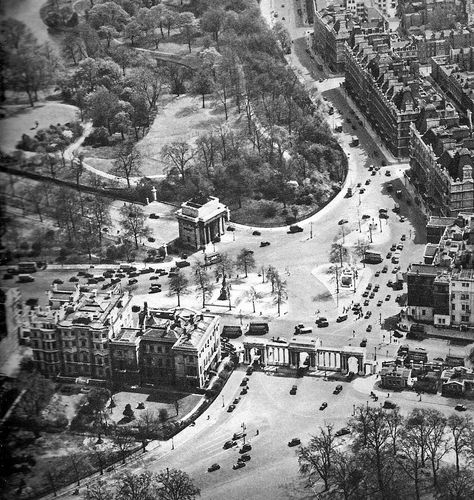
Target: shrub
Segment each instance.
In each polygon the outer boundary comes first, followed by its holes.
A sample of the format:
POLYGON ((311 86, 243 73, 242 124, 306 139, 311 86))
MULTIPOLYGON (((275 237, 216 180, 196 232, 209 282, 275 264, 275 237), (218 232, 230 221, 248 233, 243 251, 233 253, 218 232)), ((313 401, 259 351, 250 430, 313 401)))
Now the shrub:
POLYGON ((160 408, 158 415, 160 422, 164 423, 165 422, 167 421, 169 417, 168 410, 165 408, 160 408))
POLYGON ((85 145, 90 145, 94 147, 98 147, 105 146, 109 145, 109 135, 107 129, 104 127, 96 127, 89 135, 84 142, 85 145))
POLYGON ((266 218, 271 218, 277 215, 277 206, 272 202, 264 202, 262 203, 261 204, 261 209, 262 215, 266 218))

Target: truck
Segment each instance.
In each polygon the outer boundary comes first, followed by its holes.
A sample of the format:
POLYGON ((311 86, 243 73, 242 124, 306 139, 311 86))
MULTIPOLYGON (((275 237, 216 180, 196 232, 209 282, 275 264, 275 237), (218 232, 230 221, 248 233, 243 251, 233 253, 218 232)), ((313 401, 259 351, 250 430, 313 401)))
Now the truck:
POLYGON ((268 323, 262 322, 251 322, 247 331, 245 334, 248 335, 263 335, 267 334, 269 330, 269 326, 268 323))
POLYGON ((218 252, 214 252, 216 253, 213 253, 205 255, 205 266, 209 266, 214 264, 219 263, 222 261, 222 256, 218 252))

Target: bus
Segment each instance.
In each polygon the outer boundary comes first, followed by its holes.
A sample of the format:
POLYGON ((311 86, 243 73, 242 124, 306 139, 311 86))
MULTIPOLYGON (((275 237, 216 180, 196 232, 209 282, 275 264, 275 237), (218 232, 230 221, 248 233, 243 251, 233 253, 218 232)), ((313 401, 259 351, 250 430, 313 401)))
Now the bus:
POLYGON ((26 274, 33 273, 37 272, 37 266, 35 262, 19 262, 18 266, 18 270, 19 274, 26 274))
POLYGON ((364 259, 366 263, 370 263, 374 264, 381 263, 383 260, 382 255, 380 252, 369 250, 368 249, 365 253, 365 259, 364 259))

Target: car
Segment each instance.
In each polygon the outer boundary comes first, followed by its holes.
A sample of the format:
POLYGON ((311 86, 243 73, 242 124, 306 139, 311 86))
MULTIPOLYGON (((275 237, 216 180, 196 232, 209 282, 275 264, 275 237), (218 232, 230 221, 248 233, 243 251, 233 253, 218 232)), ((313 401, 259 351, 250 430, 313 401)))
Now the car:
POLYGON ((184 260, 176 262, 176 267, 181 268, 187 267, 191 265, 190 262, 186 261, 187 260, 184 260))
POLYGON ((404 234, 402 234, 401 239, 401 241, 405 241, 406 239, 406 235, 404 234))
POLYGON ((338 437, 346 435, 351 434, 351 431, 347 428, 343 428, 337 431, 336 430, 335 436, 338 437))
POLYGON ((381 272, 382 271, 378 270, 375 272, 375 277, 379 277, 381 272))
POLYGON ((228 226, 227 229, 227 231, 232 231, 230 232, 235 231, 235 228, 232 226, 228 226))
POLYGON ((247 386, 247 380, 243 379, 240 384, 240 386, 247 386))
POLYGON ((150 219, 158 219, 160 218, 157 214, 153 213, 152 212, 149 216, 150 219))
POLYGON ((339 323, 347 320, 348 318, 347 314, 343 314, 345 315, 340 315, 336 320, 337 323, 339 323))
POLYGON ((149 277, 149 280, 158 280, 160 277, 161 276, 153 275, 149 277))
POLYGON ((396 251, 397 247, 398 246, 394 243, 395 244, 392 244, 390 249, 392 252, 396 251))
POLYGON ((319 410, 321 410, 321 411, 326 409, 328 405, 327 406, 327 402, 323 402, 320 407, 319 410))
POLYGON ((248 387, 243 387, 240 393, 240 395, 246 395, 248 391, 248 387))
POLYGON ((339 384, 340 385, 337 385, 333 392, 333 394, 338 394, 343 390, 343 386, 339 384))
POLYGON ((371 173, 372 176, 375 176, 376 174, 376 170, 373 170, 371 173))
POLYGON ((454 409, 457 411, 465 411, 467 410, 466 406, 465 406, 461 404, 457 404, 454 409))
POLYGON ((403 334, 399 333, 401 332, 395 331, 393 334, 394 337, 397 338, 402 338, 403 336, 403 334))
POLYGON ((220 469, 220 465, 216 463, 212 464, 208 469, 208 472, 212 472, 220 469))
POLYGON ((393 281, 391 280, 390 280, 387 282, 387 286, 390 287, 394 286, 393 285, 393 281))
POLYGON ((233 464, 232 468, 235 470, 241 468, 245 467, 245 462, 240 462, 238 461, 237 463, 233 464))
POLYGON ((75 276, 73 276, 67 281, 72 282, 78 282, 79 280, 79 278, 75 276))
POLYGON ((404 221, 405 223, 405 219, 406 220, 404 216, 401 216, 399 220, 399 221, 403 223, 404 221))
MULTIPOLYGON (((317 324, 318 328, 325 328, 329 326, 329 322, 327 321, 321 321, 317 324)), ((312 333, 310 332, 304 332, 307 333, 312 333)))
POLYGON ((230 441, 226 441, 223 446, 223 449, 227 449, 231 448, 238 445, 237 444, 234 440, 228 440, 230 441))
POLYGON ((238 397, 234 399, 233 404, 233 405, 237 405, 240 401, 240 397, 238 397))
POLYGON ((385 213, 380 213, 379 215, 379 219, 389 219, 389 215, 385 213))
POLYGON ((367 343, 367 339, 365 337, 360 343, 360 347, 366 347, 367 343))
MULTIPOLYGON (((324 323, 328 322, 327 318, 325 317, 318 317, 315 322, 318 326, 320 323, 324 323)), ((304 328, 304 325, 297 325, 300 327, 304 328)))
POLYGON ((243 445, 239 451, 240 454, 243 454, 251 450, 252 448, 253 447, 249 444, 247 443, 243 445))
POLYGON ((352 310, 357 312, 357 311, 361 309, 361 307, 360 303, 354 303, 352 307, 352 310))
POLYGON ((374 291, 370 293, 369 298, 371 299, 375 298, 375 291, 374 291))
POLYGON ((398 406, 396 404, 390 401, 385 401, 383 405, 383 408, 386 409, 394 409, 398 406))
POLYGON ((249 366, 246 371, 246 375, 252 375, 252 374, 254 370, 252 366, 249 366))
POLYGON ((401 242, 400 244, 397 245, 397 250, 401 250, 399 251, 403 250, 404 246, 401 242))
POLYGON ((441 357, 436 357, 438 358, 434 358, 434 361, 444 362, 444 359, 441 357))
POLYGON ((339 219, 338 225, 341 225, 349 223, 347 222, 349 221, 345 219, 341 219, 340 221, 339 219))
POLYGON ((261 234, 261 232, 257 230, 256 230, 252 232, 252 235, 255 236, 260 236, 261 234))
POLYGON ((270 245, 270 242, 266 241, 262 241, 260 244, 260 247, 265 247, 270 245))
POLYGON ((385 172, 385 176, 390 177, 391 175, 391 174, 390 170, 386 170, 385 172))
POLYGON ((138 280, 133 278, 134 279, 129 279, 128 284, 131 285, 135 284, 139 281, 138 280))
POLYGON ((320 83, 324 82, 324 78, 320 78, 319 81, 320 83))
POLYGON ((385 297, 385 301, 389 301, 391 299, 391 295, 389 294, 385 297))
POLYGON ((149 295, 150 294, 154 294, 159 293, 162 291, 161 288, 153 287, 148 290, 149 295))
POLYGON ((388 267, 386 266, 384 266, 381 272, 383 273, 387 273, 388 271, 388 267))
POLYGON ((285 21, 286 20, 285 17, 280 18, 283 20, 281 21, 285 21))
POLYGON ((359 194, 363 194, 365 192, 365 188, 360 188, 359 192, 361 193, 359 194))
POLYGON ((370 310, 368 310, 365 315, 365 319, 369 319, 371 317, 372 313, 370 310))
POLYGON ((296 233, 303 232, 303 228, 297 225, 291 225, 289 228, 289 233, 296 233))
POLYGON ((250 455, 246 454, 244 454, 238 458, 238 462, 246 462, 250 460, 251 460, 251 459, 250 455))
POLYGON ((369 291, 367 290, 365 290, 362 295, 362 297, 366 298, 367 297, 369 296, 369 291))
POLYGON ((291 441, 288 442, 288 446, 291 447, 297 446, 301 444, 301 442, 299 438, 292 438, 291 441))
POLYGON ((54 279, 52 283, 55 284, 63 284, 64 282, 64 281, 58 278, 54 279))
POLYGON ((365 181, 365 185, 370 185, 371 181, 372 180, 368 179, 365 181))
POLYGON ((362 217, 363 220, 370 219, 371 217, 371 216, 367 214, 363 214, 362 217))
POLYGON ((386 255, 387 260, 388 259, 391 259, 392 255, 392 252, 388 252, 386 255))
POLYGON ((5 275, 4 273, 3 279, 6 280, 13 279, 13 275, 11 274, 6 273, 5 275))
POLYGON ((382 306, 383 302, 384 301, 380 300, 377 302, 377 305, 378 307, 382 306))
POLYGON ((364 302, 364 306, 369 306, 370 304, 370 300, 368 299, 367 298, 364 302))
POLYGON ((374 291, 374 292, 378 292, 380 287, 380 286, 378 283, 376 286, 375 284, 374 291))
POLYGON ((227 410, 228 413, 229 411, 229 413, 234 411, 235 407, 236 406, 232 404, 230 405, 229 406, 227 410))
POLYGON ((296 395, 297 391, 297 386, 295 385, 293 385, 290 391, 290 395, 296 395))

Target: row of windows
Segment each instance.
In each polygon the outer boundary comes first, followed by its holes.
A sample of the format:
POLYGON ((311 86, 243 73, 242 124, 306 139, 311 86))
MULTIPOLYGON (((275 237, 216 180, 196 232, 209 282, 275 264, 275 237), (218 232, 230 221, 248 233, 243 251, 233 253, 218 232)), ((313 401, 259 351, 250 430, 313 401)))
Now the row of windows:
POLYGON ((56 350, 57 348, 56 342, 53 342, 43 343, 37 340, 32 340, 32 345, 33 349, 50 350, 56 350))

